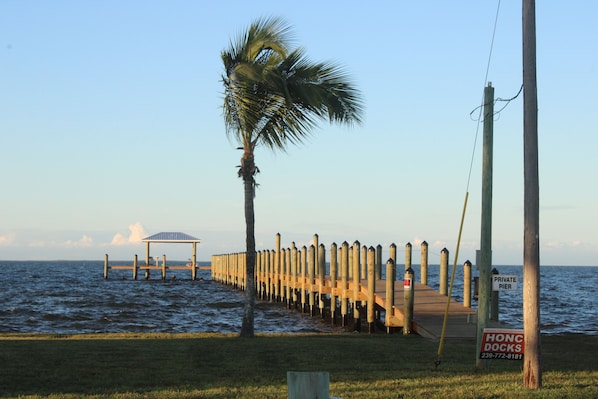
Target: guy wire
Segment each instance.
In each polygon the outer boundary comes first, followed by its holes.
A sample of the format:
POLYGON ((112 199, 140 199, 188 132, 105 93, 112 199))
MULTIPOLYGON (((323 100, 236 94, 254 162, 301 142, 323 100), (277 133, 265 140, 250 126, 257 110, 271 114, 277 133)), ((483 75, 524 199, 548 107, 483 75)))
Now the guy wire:
MULTIPOLYGON (((473 168, 473 160, 475 157, 475 152, 478 140, 478 136, 480 129, 480 124, 482 117, 482 113, 484 106, 484 92, 482 89, 482 99, 480 102, 480 111, 478 115, 478 122, 475 133, 475 137, 473 141, 473 148, 471 152, 471 160, 469 164, 469 173, 467 177, 467 189, 464 191, 469 191, 469 184, 471 180, 471 172, 473 168)), ((484 87, 488 81, 488 74, 490 70, 490 64, 492 60, 492 50, 494 47, 494 38, 496 35, 496 27, 498 24, 498 16, 500 9, 500 0, 498 0, 498 3, 496 7, 496 14, 494 17, 494 27, 492 30, 492 38, 490 41, 490 50, 488 53, 488 61, 486 64, 486 73, 484 76, 484 87)))
MULTIPOLYGON (((467 186, 459 231, 454 260, 449 294, 447 300, 447 305, 445 311, 441 336, 437 353, 437 357, 434 363, 437 368, 440 365, 444 346, 444 341, 447 323, 449 305, 452 293, 454 278, 460 246, 461 237, 465 216, 469 192, 469 188, 473 166, 473 163, 479 130, 481 116, 483 107, 484 96, 482 93, 482 100, 479 102, 483 105, 480 108, 471 158, 467 182, 467 186)), ((484 81, 484 87, 487 83, 493 48, 497 25, 500 6, 500 0, 498 1, 491 42, 484 81)))

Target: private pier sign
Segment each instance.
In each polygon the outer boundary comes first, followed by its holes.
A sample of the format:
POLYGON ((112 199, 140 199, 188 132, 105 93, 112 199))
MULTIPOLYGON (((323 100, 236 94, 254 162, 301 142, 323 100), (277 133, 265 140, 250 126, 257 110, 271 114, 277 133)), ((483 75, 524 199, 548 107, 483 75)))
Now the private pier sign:
POLYGON ((517 290, 518 286, 518 275, 507 275, 493 274, 492 277, 492 291, 506 291, 517 290))

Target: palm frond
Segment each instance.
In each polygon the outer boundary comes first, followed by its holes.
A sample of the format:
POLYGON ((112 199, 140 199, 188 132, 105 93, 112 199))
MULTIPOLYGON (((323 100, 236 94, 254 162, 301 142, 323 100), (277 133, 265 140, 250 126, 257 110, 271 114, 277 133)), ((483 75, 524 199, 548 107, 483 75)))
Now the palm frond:
POLYGON ((224 116, 229 137, 234 136, 244 147, 255 148, 259 143, 274 149, 285 150, 288 145, 302 143, 322 120, 350 125, 361 122, 363 107, 360 92, 355 88, 346 72, 339 66, 333 63, 314 63, 307 58, 303 49, 299 48, 289 52, 290 30, 283 20, 278 18, 264 18, 256 21, 233 43, 228 51, 223 51, 222 56, 226 74, 222 79, 225 87, 224 116))

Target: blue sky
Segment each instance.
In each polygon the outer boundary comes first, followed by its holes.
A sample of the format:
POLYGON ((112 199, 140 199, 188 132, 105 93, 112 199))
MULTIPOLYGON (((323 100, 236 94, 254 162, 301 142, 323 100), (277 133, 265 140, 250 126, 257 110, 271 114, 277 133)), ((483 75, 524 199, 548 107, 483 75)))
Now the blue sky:
MULTIPOLYGON (((414 245, 414 263, 419 261, 418 248, 422 240, 429 242, 430 262, 438 263, 440 250, 447 248, 453 262, 465 194, 470 192, 458 262, 474 261, 480 238, 482 135, 472 111, 481 103, 497 5, 497 1, 378 1, 366 5, 361 1, 302 1, 301 6, 285 1, 232 2, 194 1, 52 1, 10 0, 0 3, 0 188, 0 259, 103 259, 105 252, 113 259, 132 259, 134 254, 145 254, 141 238, 162 231, 182 231, 202 239, 198 258, 209 261, 210 255, 244 250, 243 188, 236 172, 240 154, 226 137, 222 115, 221 50, 258 16, 283 16, 292 27, 296 41, 315 61, 334 61, 344 66, 364 96, 366 111, 363 125, 350 128, 321 124, 306 144, 281 154, 259 149, 255 159, 261 171, 256 201, 256 236, 258 249, 272 249, 276 232, 281 232, 283 245, 308 245, 316 232, 324 244, 359 241, 368 246, 396 244, 401 251, 408 241, 414 245)), ((595 150, 598 142, 594 113, 598 88, 598 32, 594 19, 598 12, 598 2, 584 1, 572 3, 538 2, 537 7, 541 264, 598 265, 598 223, 595 150)), ((523 166, 522 95, 494 118, 493 264, 521 264, 523 255, 523 166)), ((502 1, 488 75, 498 99, 514 97, 521 85, 521 1, 502 1)), ((170 245, 155 249, 173 259, 187 259, 190 248, 170 245)))

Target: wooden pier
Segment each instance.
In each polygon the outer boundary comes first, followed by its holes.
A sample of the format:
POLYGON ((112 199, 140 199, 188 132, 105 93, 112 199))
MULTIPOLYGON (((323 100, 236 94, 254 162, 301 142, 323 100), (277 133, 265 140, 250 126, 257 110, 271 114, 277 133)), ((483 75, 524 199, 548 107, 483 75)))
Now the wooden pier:
MULTIPOLYGON (((444 338, 475 338, 477 329, 476 311, 471 308, 471 264, 467 261, 464 266, 464 305, 447 296, 446 281, 441 281, 441 291, 436 291, 424 283, 428 278, 422 274, 420 283, 416 283, 411 270, 411 244, 406 246, 405 278, 399 277, 395 267, 396 247, 390 247, 391 258, 386 262, 386 274, 390 279, 382 278, 381 247, 361 248, 358 241, 350 248, 345 241, 338 250, 335 243, 331 245, 329 267, 326 261, 326 250, 323 245, 298 248, 281 249, 277 235, 277 249, 257 252, 254 282, 257 296, 262 299, 286 303, 288 307, 297 309, 315 316, 328 317, 334 322, 340 322, 341 326, 348 327, 350 318, 355 331, 361 331, 361 323, 363 319, 370 334, 381 327, 386 328, 387 334, 399 328, 405 333, 413 332, 432 339, 440 339, 448 306, 444 338)), ((242 290, 246 289, 245 253, 212 256, 212 279, 242 290)), ((422 270, 427 271, 427 245, 424 241, 422 245, 422 270)), ((446 274, 448 256, 441 257, 441 277, 446 274)), ((497 322, 490 325, 500 326, 497 322)), ((317 234, 314 239, 317 244, 317 234)))

